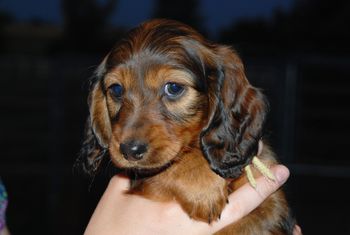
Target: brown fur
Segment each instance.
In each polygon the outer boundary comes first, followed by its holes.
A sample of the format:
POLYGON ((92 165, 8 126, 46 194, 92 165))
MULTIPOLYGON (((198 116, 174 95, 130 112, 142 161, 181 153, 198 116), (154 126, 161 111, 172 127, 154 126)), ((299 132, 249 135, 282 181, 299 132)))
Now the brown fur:
MULTIPOLYGON (((84 151, 88 163, 85 169, 95 170, 104 152, 108 151, 111 158, 117 167, 132 172, 135 177, 129 193, 137 194, 159 201, 177 200, 184 210, 191 218, 208 222, 219 219, 221 213, 227 202, 228 194, 248 181, 241 169, 249 163, 257 150, 257 144, 261 136, 267 105, 260 91, 250 85, 245 76, 242 62, 234 51, 228 47, 211 43, 189 27, 173 21, 161 20, 154 20, 145 23, 134 30, 111 51, 99 67, 96 73, 97 79, 94 83, 89 97, 90 115, 84 151), (121 152, 120 146, 129 140, 137 140, 148 144, 147 152, 137 161, 128 160, 121 152), (181 84, 184 88, 183 94, 174 100, 164 95, 164 86, 169 83, 181 84), (115 98, 110 88, 114 84, 120 84, 123 88, 123 96, 115 98), (224 176, 233 179, 230 186, 224 176)), ((222 230, 217 234, 282 234, 291 233, 289 210, 282 191, 277 191, 248 216, 222 230)), ((259 158, 269 165, 276 162, 273 154, 266 145, 259 158)))

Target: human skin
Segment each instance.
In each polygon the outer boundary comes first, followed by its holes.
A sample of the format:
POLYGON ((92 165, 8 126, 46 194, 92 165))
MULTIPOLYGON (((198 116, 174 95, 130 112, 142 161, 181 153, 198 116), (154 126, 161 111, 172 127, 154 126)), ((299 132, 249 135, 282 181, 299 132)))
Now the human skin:
POLYGON ((0 230, 0 235, 10 235, 10 233, 6 225, 5 227, 1 232, 0 230))
MULTIPOLYGON (((275 165, 270 169, 276 178, 275 182, 262 177, 257 178, 257 188, 255 189, 248 184, 244 185, 229 195, 229 202, 222 212, 220 220, 208 224, 204 222, 192 220, 188 216, 182 209, 180 205, 174 201, 170 202, 156 202, 137 195, 125 194, 129 187, 129 179, 123 176, 119 175, 114 176, 110 181, 108 186, 96 208, 91 218, 84 234, 89 235, 97 234, 102 235, 120 234, 125 235, 136 235, 159 234, 170 235, 185 234, 202 235, 214 233, 245 216, 257 207, 270 195, 281 187, 285 183, 289 176, 289 171, 284 165, 275 165)), ((301 234, 300 227, 296 226, 294 233, 296 235, 301 234)))

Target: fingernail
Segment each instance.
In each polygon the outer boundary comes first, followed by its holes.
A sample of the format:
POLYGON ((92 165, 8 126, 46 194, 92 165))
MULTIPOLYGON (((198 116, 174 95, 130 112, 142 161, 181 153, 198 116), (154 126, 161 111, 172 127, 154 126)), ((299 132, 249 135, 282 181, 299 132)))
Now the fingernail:
POLYGON ((286 182, 290 174, 289 169, 282 165, 278 165, 280 166, 277 166, 277 168, 275 172, 276 180, 277 178, 278 183, 282 184, 286 182))

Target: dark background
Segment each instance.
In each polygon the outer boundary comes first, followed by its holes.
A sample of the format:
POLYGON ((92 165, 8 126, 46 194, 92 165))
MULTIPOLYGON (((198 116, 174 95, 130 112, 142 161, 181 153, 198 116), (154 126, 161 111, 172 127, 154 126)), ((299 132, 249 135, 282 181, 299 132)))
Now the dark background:
POLYGON ((156 17, 164 17, 176 19, 191 25, 212 40, 235 46, 246 66, 247 76, 253 85, 263 88, 272 106, 266 135, 283 163, 291 169, 291 176, 285 188, 292 207, 304 234, 350 234, 349 192, 350 162, 348 147, 350 112, 350 2, 346 0, 330 1, 323 0, 295 1, 280 1, 275 7, 272 1, 236 1, 182 0, 176 1, 68 0, 44 1, 40 0, 32 1, 7 0, 0 3, 0 175, 7 188, 10 200, 7 217, 10 231, 14 234, 82 234, 90 216, 113 170, 111 165, 105 166, 95 180, 86 179, 72 168, 79 151, 87 109, 87 81, 100 61, 112 46, 127 30, 146 19, 156 17))

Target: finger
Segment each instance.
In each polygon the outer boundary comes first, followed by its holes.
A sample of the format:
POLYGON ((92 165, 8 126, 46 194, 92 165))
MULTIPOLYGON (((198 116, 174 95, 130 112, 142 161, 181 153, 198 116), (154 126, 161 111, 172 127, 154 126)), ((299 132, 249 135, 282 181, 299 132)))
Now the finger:
POLYGON ((229 197, 229 203, 224 209, 221 216, 221 219, 213 224, 213 228, 214 232, 219 230, 232 223, 240 219, 249 213, 257 207, 270 195, 275 192, 279 187, 285 183, 289 176, 289 170, 285 166, 281 165, 277 165, 270 168, 271 172, 275 175, 276 181, 270 180, 262 176, 256 179, 257 185, 256 190, 248 183, 239 188, 235 191, 229 197))
POLYGON ((301 226, 295 225, 293 232, 293 235, 302 235, 302 231, 300 227, 301 226))
POLYGON ((262 152, 263 148, 263 143, 260 139, 258 146, 258 151, 257 156, 260 156, 262 152))
POLYGON ((289 171, 286 167, 281 165, 277 165, 270 169, 275 176, 277 181, 270 180, 265 177, 259 177, 257 180, 257 185, 256 189, 252 188, 248 183, 244 185, 238 189, 230 196, 229 201, 231 201, 235 209, 239 209, 240 216, 242 217, 246 215, 256 208, 259 205, 270 195, 274 192, 286 181, 289 176, 289 171))
POLYGON ((111 179, 107 188, 107 189, 111 188, 118 191, 123 191, 129 190, 130 186, 130 179, 127 177, 123 175, 114 175, 111 179))

